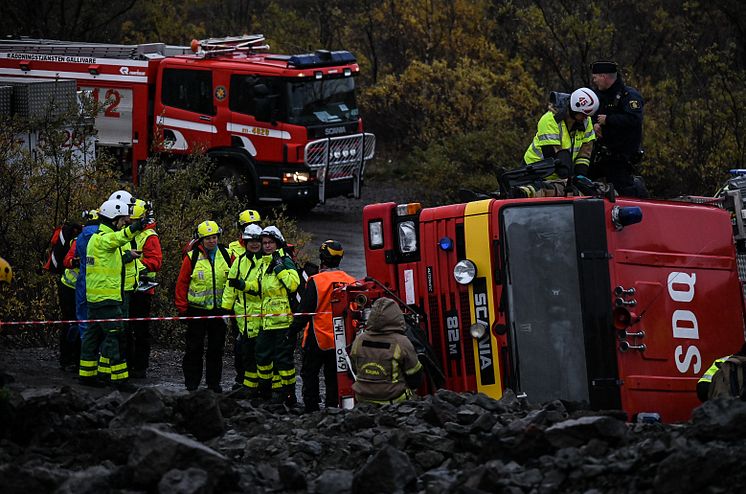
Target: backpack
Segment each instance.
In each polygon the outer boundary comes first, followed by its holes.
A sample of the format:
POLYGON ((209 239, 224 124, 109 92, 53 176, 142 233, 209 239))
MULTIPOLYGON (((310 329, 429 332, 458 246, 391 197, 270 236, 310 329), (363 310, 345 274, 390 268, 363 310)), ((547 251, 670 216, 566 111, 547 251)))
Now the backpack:
POLYGON ((746 356, 733 355, 721 363, 719 368, 713 376, 708 393, 708 399, 719 397, 725 397, 746 400, 746 387, 745 383, 746 367, 746 356))
MULTIPOLYGON (((193 271, 199 258, 199 250, 196 245, 192 247, 192 252, 188 255, 190 256, 191 268, 190 272, 194 272, 193 271)), ((228 266, 232 265, 230 254, 224 246, 219 244, 217 247, 220 252, 223 256, 228 266)))
POLYGON ((55 228, 51 236, 46 251, 46 260, 43 265, 43 269, 53 274, 62 274, 65 270, 63 263, 65 257, 69 250, 72 241, 82 230, 82 225, 75 223, 66 223, 55 228))

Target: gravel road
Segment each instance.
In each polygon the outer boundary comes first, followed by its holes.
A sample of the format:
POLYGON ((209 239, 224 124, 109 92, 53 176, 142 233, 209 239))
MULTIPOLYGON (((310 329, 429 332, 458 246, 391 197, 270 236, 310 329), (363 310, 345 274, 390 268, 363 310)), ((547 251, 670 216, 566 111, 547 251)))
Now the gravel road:
POLYGON ((315 248, 322 242, 328 239, 333 239, 341 242, 346 253, 341 267, 352 276, 359 279, 365 276, 366 272, 364 252, 363 247, 362 213, 364 205, 382 202, 391 202, 402 203, 416 201, 413 191, 405 189, 398 184, 391 182, 372 181, 363 188, 361 199, 354 199, 339 197, 328 200, 324 205, 320 205, 298 219, 299 226, 304 231, 312 235, 310 246, 305 248, 315 261, 315 248))

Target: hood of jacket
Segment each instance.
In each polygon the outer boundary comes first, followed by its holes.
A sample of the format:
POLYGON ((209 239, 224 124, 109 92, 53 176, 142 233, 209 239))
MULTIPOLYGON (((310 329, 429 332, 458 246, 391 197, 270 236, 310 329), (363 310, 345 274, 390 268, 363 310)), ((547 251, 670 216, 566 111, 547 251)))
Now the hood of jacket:
POLYGON ((373 303, 366 327, 368 331, 378 333, 405 333, 405 322, 403 314, 397 303, 388 298, 379 298, 373 303))

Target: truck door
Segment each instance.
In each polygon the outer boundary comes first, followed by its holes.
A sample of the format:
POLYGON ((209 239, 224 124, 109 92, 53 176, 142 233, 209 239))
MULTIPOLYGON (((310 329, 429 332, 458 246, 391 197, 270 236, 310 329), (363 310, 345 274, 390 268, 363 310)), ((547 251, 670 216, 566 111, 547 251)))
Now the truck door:
POLYGON ((178 153, 188 153, 203 145, 207 149, 212 147, 217 128, 214 121, 216 110, 213 100, 213 75, 211 71, 188 68, 172 68, 164 67, 159 82, 160 100, 163 105, 161 109, 156 108, 156 123, 162 134, 163 144, 165 148, 178 153))
POLYGON ((227 130, 234 137, 233 142, 238 143, 257 161, 278 163, 283 161, 282 152, 283 140, 291 138, 289 134, 281 129, 279 122, 281 118, 281 97, 280 84, 277 79, 244 74, 233 74, 230 79, 229 104, 231 115, 227 130))

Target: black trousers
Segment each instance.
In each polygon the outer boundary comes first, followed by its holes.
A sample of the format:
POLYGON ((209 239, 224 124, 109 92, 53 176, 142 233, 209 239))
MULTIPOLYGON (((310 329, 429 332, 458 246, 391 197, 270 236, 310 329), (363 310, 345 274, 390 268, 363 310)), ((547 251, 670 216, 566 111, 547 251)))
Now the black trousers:
MULTIPOLYGON (((129 321, 129 331, 126 332, 127 338, 127 349, 126 353, 130 370, 140 371, 144 371, 149 367, 150 344, 150 321, 129 321)), ((150 317, 152 302, 152 295, 145 292, 134 291, 131 296, 129 310, 129 317, 150 317)))
POLYGON ((320 350, 314 336, 310 334, 306 340, 303 350, 302 369, 301 368, 303 402, 306 410, 317 410, 320 402, 320 393, 319 372, 323 369, 326 392, 324 401, 326 407, 338 407, 338 393, 336 359, 336 353, 334 349, 328 350, 320 350))
MULTIPOLYGON (((73 364, 78 365, 80 358, 81 339, 79 333, 77 324, 62 324, 59 333, 59 365, 63 367, 73 364)), ((75 289, 69 287, 58 280, 58 300, 61 316, 65 320, 77 320, 76 309, 75 289)))
MULTIPOLYGON (((183 369, 185 380, 185 384, 188 389, 196 389, 201 382, 203 366, 203 353, 205 357, 205 382, 208 387, 214 387, 220 385, 222 377, 222 363, 226 334, 226 325, 222 318, 215 319, 191 320, 187 321, 186 344, 186 349, 183 361, 183 369), (205 354, 205 337, 207 341, 207 349, 205 354)), ((219 311, 213 310, 204 310, 189 308, 187 316, 220 315, 219 311)))

